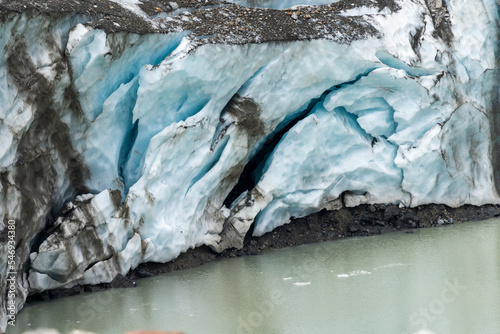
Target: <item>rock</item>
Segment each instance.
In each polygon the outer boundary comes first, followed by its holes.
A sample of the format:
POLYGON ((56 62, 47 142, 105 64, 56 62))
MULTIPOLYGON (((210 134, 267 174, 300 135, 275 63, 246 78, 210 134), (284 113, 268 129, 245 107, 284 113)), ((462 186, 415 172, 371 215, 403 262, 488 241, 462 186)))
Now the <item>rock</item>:
POLYGON ((348 228, 349 232, 354 233, 358 231, 359 230, 359 226, 353 224, 349 224, 348 228))
POLYGON ((107 290, 107 288, 101 285, 88 285, 84 287, 84 292, 89 293, 93 293, 107 290))
POLYGON ((169 2, 169 6, 173 9, 171 10, 175 10, 179 8, 179 5, 175 2, 169 2))
POLYGON ((400 210, 397 206, 393 205, 389 205, 391 206, 387 206, 384 212, 384 220, 388 222, 394 221, 400 214, 400 210))
POLYGON ((453 218, 438 218, 436 221, 435 225, 440 226, 449 225, 454 223, 454 222, 453 218))
POLYGON ((129 288, 134 287, 136 286, 136 282, 120 274, 119 273, 111 283, 110 282, 110 287, 113 288, 129 288))
POLYGON ((365 236, 369 236, 372 235, 372 231, 371 230, 367 228, 363 228, 362 230, 361 228, 361 234, 365 236))
POLYGON ((49 292, 50 299, 58 298, 63 297, 71 296, 79 294, 81 291, 81 286, 79 285, 75 285, 74 287, 66 289, 58 289, 50 291, 49 292))
POLYGON ((361 216, 361 221, 364 223, 371 224, 375 223, 375 221, 379 220, 379 215, 372 213, 365 213, 367 214, 363 214, 362 218, 361 216))
POLYGON ((446 220, 441 218, 440 218, 436 220, 436 225, 439 226, 444 226, 446 224, 446 220))
POLYGON ((488 207, 483 211, 485 211, 485 215, 488 217, 496 217, 500 215, 500 210, 498 208, 494 207, 488 207))
POLYGON ((413 228, 418 227, 420 220, 420 218, 414 214, 410 213, 406 213, 401 220, 401 226, 404 228, 413 228))
POLYGON ((153 275, 146 267, 139 266, 135 271, 136 276, 141 277, 149 277, 153 275))

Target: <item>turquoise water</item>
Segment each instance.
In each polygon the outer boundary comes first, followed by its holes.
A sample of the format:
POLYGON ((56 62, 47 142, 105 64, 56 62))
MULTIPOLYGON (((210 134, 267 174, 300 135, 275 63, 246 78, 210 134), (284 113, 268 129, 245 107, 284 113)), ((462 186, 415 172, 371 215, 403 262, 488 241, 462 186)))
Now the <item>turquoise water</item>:
POLYGON ((139 280, 137 288, 113 290, 64 298, 27 307, 17 316, 15 329, 9 328, 7 333, 20 333, 24 330, 41 327, 57 328, 63 331, 76 328, 101 333, 121 333, 134 329, 179 330, 188 334, 207 333, 221 334, 262 333, 414 333, 425 328, 437 334, 500 333, 500 219, 438 228, 417 230, 415 234, 398 233, 362 238, 356 238, 266 252, 262 255, 224 260, 192 269, 139 280))

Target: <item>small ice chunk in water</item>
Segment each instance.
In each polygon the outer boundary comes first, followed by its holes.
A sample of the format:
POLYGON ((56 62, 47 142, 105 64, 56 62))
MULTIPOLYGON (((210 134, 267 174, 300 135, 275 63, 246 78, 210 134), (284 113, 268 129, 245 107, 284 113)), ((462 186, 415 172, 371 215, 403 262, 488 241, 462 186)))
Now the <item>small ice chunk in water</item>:
POLYGON ((309 285, 312 283, 310 282, 297 282, 293 283, 293 285, 298 286, 304 286, 309 285))

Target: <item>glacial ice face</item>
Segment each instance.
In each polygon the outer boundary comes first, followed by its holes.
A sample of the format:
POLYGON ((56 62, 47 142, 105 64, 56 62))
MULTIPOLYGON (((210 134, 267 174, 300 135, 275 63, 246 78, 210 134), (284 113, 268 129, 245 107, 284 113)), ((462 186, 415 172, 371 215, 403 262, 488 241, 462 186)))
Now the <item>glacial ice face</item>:
POLYGON ((392 203, 400 200, 406 196, 399 188, 402 180, 402 174, 393 161, 396 154, 396 147, 385 141, 376 141, 360 129, 355 117, 341 109, 335 109, 329 112, 320 103, 306 118, 302 120, 287 133, 266 163, 263 175, 256 187, 259 195, 272 199, 256 217, 254 235, 260 235, 280 225, 284 218, 288 220, 291 216, 300 217, 316 211, 318 207, 325 208, 331 202, 337 201, 343 192, 351 190, 362 196, 373 196, 380 202, 392 203))
POLYGON ((39 292, 52 288, 71 287, 77 284, 97 284, 103 282, 110 282, 118 273, 125 272, 138 265, 142 255, 141 246, 141 240, 129 220, 118 219, 121 214, 119 210, 121 199, 119 191, 106 190, 95 196, 91 195, 78 196, 75 201, 68 204, 63 208, 62 215, 55 223, 58 232, 51 235, 39 248, 37 252, 30 255, 31 266, 32 270, 29 278, 30 290, 39 292), (61 282, 66 282, 62 286, 61 282))
MULTIPOLYGON (((235 6, 195 10, 172 17, 149 16, 139 6, 123 3, 123 10, 136 18, 128 23, 143 22, 146 27, 165 27, 145 34, 136 34, 103 19, 83 25, 89 17, 64 13, 54 17, 12 13, 2 24, 0 75, 0 97, 7 107, 0 110, 0 194, 2 215, 23 224, 18 262, 19 268, 29 267, 29 276, 19 269, 17 303, 20 308, 28 292, 107 282, 146 261, 170 261, 189 248, 206 245, 217 251, 240 246, 252 223, 255 235, 261 235, 291 220, 325 209, 332 210, 367 203, 393 203, 409 207, 438 202, 455 207, 466 204, 500 203, 494 174, 498 166, 498 120, 495 103, 498 99, 498 7, 494 0, 445 2, 440 10, 432 0, 360 1, 355 6, 341 0, 330 6, 296 8, 285 11, 248 10, 235 6), (258 28, 242 35, 243 18, 255 19, 252 24, 273 32, 283 23, 281 35, 255 35, 258 28), (252 171, 253 181, 239 183, 240 175, 251 160, 257 167, 252 171), (227 19, 225 27, 217 26, 217 14, 227 19), (277 18, 271 27, 270 22, 260 17, 277 18), (318 11, 323 16, 321 23, 314 15, 318 11), (42 237, 40 233, 47 227, 53 228, 42 237), (208 17, 207 22, 197 23, 200 17, 208 17)), ((1 289, 5 284, 6 264, 0 260, 1 289)), ((2 243, 0 255, 7 254, 2 243)), ((0 329, 6 320, 0 317, 0 329)))
MULTIPOLYGON (((416 49, 410 40, 386 39, 385 51, 377 50, 375 55, 386 67, 376 69, 353 83, 347 83, 333 90, 313 113, 293 127, 280 142, 265 165, 264 172, 252 191, 239 199, 229 220, 242 237, 255 221, 254 235, 258 236, 270 231, 292 217, 302 217, 321 208, 334 208, 339 206, 340 195, 344 194, 343 205, 354 206, 363 203, 387 202, 410 206, 439 202, 455 207, 465 204, 479 205, 499 201, 495 187, 490 156, 491 129, 487 120, 488 104, 479 92, 484 92, 484 88, 473 88, 462 60, 433 37, 434 27, 415 20, 411 13, 419 13, 416 4, 408 4, 397 14, 391 16, 396 24, 404 20, 405 24, 388 25, 386 31, 394 35, 406 35, 421 29, 420 48, 416 49), (336 125, 341 114, 352 122, 345 127, 350 130, 337 137, 338 126, 332 125, 330 135, 323 133, 321 127, 329 121, 336 125), (326 152, 322 149, 335 143, 340 143, 344 154, 341 159, 334 151, 326 152), (359 143, 356 135, 364 135, 366 148, 372 147, 372 152, 352 149, 359 143), (316 113, 323 108, 334 113, 331 117, 321 113, 321 121, 316 113), (319 132, 321 137, 319 146, 316 136, 319 132), (345 165, 335 172, 337 164, 345 165), (477 102, 469 103, 470 98, 477 102), (325 171, 334 173, 324 175, 325 171)), ((477 68, 475 77, 484 81, 482 87, 494 85, 494 81, 489 81, 487 70, 496 67, 490 55, 495 53, 493 41, 496 35, 493 28, 491 38, 480 37, 476 48, 489 50, 488 56, 475 58, 482 64, 471 62, 472 68, 477 68)), ((493 21, 485 20, 477 24, 485 27, 493 21)), ((373 18, 378 23, 381 15, 373 18)))
POLYGON ((285 117, 332 85, 354 78, 357 73, 366 71, 367 64, 353 60, 332 59, 331 66, 316 68, 293 55, 300 53, 312 61, 315 54, 339 54, 336 49, 345 47, 325 43, 320 40, 286 45, 284 51, 282 45, 266 45, 265 52, 261 45, 230 46, 205 46, 198 48, 195 56, 178 59, 177 68, 167 67, 168 71, 160 66, 164 80, 169 82, 177 76, 177 70, 183 74, 185 84, 190 86, 192 81, 200 83, 200 62, 218 57, 208 71, 201 72, 204 80, 216 76, 220 82, 211 93, 211 85, 197 90, 210 92, 210 101, 200 112, 182 122, 173 124, 151 139, 145 158, 142 177, 130 190, 126 201, 134 221, 148 221, 140 228, 142 236, 148 244, 144 260, 153 261, 168 261, 189 248, 204 244, 217 245, 224 219, 223 202, 234 185, 245 164, 261 145, 264 139, 278 127, 285 117), (343 61, 350 71, 339 71, 338 66, 343 61), (287 93, 291 81, 293 89, 287 93), (194 67, 192 61, 198 62, 194 67), (269 101, 270 96, 276 97, 269 101))
MULTIPOLYGON (((94 30, 78 24, 70 33, 66 52, 69 56, 75 88, 87 128, 85 131, 77 131, 72 134, 72 145, 84 155, 90 175, 88 186, 95 193, 107 188, 118 189, 123 192, 131 185, 126 183, 129 169, 136 168, 129 166, 134 164, 137 150, 131 151, 137 136, 137 125, 133 110, 139 104, 143 113, 147 112, 147 107, 141 105, 143 95, 139 89, 145 85, 139 83, 140 71, 145 66, 156 66, 177 48, 185 33, 163 35, 159 34, 148 36, 121 33, 114 35, 107 35, 101 30, 94 30)), ((163 122, 158 120, 151 122, 161 128, 167 125, 163 122)), ((67 121, 69 127, 75 120, 67 121)), ((149 101, 152 107, 154 101, 149 101)))

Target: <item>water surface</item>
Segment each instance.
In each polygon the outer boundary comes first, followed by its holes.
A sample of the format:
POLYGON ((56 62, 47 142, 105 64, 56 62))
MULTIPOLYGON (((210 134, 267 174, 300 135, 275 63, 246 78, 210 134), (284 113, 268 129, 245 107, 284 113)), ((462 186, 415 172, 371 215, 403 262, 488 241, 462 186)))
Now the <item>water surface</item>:
POLYGON ((41 327, 54 327, 63 331, 75 328, 102 333, 123 333, 128 330, 137 329, 182 330, 188 334, 283 333, 414 333, 425 327, 437 334, 500 333, 500 219, 463 224, 448 227, 417 230, 415 234, 396 233, 379 236, 348 239, 266 252, 264 255, 224 260, 196 268, 140 280, 137 288, 112 290, 99 293, 81 295, 37 304, 26 308, 17 316, 15 329, 9 328, 7 333, 20 333, 24 330, 41 327))

